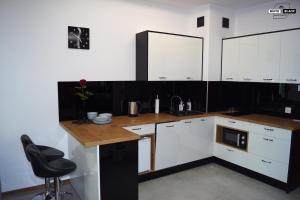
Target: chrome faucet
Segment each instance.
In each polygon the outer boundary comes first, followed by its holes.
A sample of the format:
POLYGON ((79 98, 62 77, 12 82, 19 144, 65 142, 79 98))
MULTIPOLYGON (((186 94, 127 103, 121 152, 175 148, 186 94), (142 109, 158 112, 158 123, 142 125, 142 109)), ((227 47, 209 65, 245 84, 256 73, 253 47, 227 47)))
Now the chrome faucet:
POLYGON ((176 95, 174 96, 172 96, 171 99, 170 112, 172 112, 174 110, 173 105, 173 99, 176 98, 177 98, 181 101, 179 102, 183 102, 181 97, 176 95))

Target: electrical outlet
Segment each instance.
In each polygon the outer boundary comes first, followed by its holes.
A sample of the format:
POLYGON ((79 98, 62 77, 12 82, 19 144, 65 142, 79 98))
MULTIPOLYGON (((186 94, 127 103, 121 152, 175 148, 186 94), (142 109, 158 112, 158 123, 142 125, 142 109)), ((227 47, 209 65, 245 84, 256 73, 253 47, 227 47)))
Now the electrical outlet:
POLYGON ((292 110, 292 108, 290 107, 285 107, 285 113, 287 114, 291 114, 292 110))

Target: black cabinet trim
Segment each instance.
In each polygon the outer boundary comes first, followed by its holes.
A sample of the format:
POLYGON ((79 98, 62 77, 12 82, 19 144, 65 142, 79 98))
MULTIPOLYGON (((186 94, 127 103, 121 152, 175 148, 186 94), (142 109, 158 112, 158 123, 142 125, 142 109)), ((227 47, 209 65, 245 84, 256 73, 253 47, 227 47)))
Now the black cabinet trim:
MULTIPOLYGON (((201 80, 186 80, 189 81, 202 81, 203 79, 203 67, 204 59, 203 61, 204 49, 204 42, 205 42, 203 37, 201 37, 186 35, 171 33, 156 31, 147 30, 136 34, 136 80, 139 81, 148 81, 148 55, 149 47, 148 43, 149 43, 148 33, 155 33, 171 35, 185 37, 200 39, 202 40, 202 52, 201 75, 201 80)), ((171 80, 167 80, 167 81, 171 81, 171 80)), ((177 81, 175 80, 173 80, 173 81, 177 81)))
POLYGON ((274 31, 264 32, 252 34, 237 36, 233 37, 223 38, 222 40, 234 39, 239 38, 253 36, 267 34, 282 32, 290 31, 295 30, 299 30, 300 28, 294 28, 290 29, 286 29, 274 31))
MULTIPOLYGON (((299 180, 300 172, 297 173, 296 170, 300 171, 299 170, 298 166, 300 165, 300 161, 296 161, 299 163, 294 167, 295 171, 296 172, 289 173, 288 183, 285 183, 262 174, 258 173, 246 168, 240 166, 229 162, 219 158, 213 156, 208 158, 207 158, 188 163, 168 168, 152 172, 145 174, 139 175, 139 183, 142 182, 150 180, 169 175, 175 173, 183 171, 211 163, 215 163, 222 166, 255 179, 268 184, 275 187, 283 190, 287 192, 288 193, 295 189, 300 185, 299 180), (291 178, 293 177, 290 176, 295 176, 293 182, 290 182, 291 178)), ((300 136, 297 137, 300 138, 300 136)))

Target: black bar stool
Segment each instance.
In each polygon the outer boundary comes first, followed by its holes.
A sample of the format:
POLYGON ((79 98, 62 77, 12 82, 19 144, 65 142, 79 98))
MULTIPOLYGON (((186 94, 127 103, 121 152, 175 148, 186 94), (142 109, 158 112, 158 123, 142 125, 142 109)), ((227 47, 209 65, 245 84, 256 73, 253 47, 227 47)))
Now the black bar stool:
POLYGON ((73 162, 69 160, 63 158, 59 158, 55 160, 51 161, 48 161, 41 151, 39 150, 37 146, 33 144, 29 144, 26 148, 26 151, 28 154, 33 171, 36 176, 43 178, 54 178, 55 192, 55 200, 60 200, 60 188, 59 177, 65 176, 66 175, 72 172, 76 169, 76 164, 73 162))
MULTIPOLYGON (((36 145, 37 149, 38 148, 48 161, 56 160, 56 159, 64 157, 64 152, 61 151, 57 149, 47 146, 40 145, 36 145)), ((27 152, 26 151, 27 146, 30 144, 34 144, 31 139, 28 135, 25 134, 20 137, 26 157, 29 162, 30 162, 30 158, 27 152)), ((45 199, 50 198, 51 196, 51 192, 50 185, 51 179, 45 178, 45 192, 40 193, 35 196, 41 196, 43 195, 45 199)))

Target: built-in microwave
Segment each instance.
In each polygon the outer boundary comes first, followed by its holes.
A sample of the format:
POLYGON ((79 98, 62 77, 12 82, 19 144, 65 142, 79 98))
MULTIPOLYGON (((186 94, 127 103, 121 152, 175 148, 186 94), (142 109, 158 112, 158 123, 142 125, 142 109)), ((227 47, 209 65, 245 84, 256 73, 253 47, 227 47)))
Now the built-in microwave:
POLYGON ((222 143, 227 145, 235 147, 243 150, 247 150, 248 138, 248 133, 245 131, 238 130, 225 127, 222 127, 222 143))

